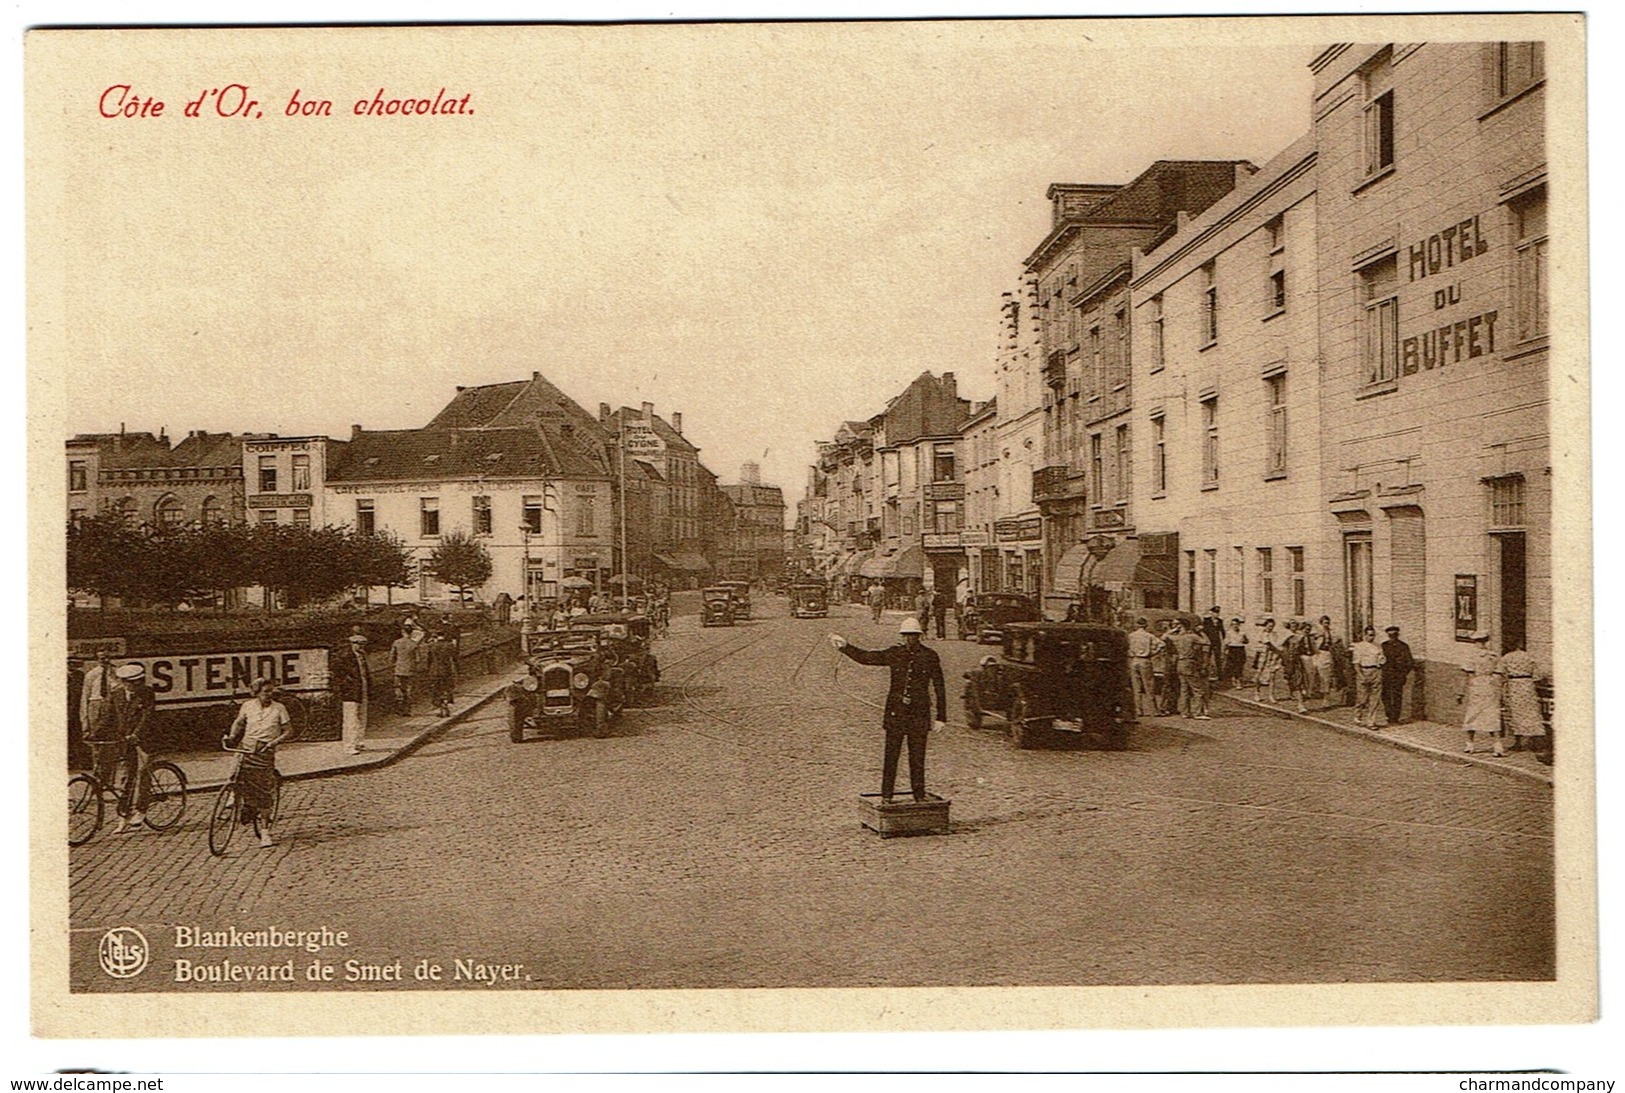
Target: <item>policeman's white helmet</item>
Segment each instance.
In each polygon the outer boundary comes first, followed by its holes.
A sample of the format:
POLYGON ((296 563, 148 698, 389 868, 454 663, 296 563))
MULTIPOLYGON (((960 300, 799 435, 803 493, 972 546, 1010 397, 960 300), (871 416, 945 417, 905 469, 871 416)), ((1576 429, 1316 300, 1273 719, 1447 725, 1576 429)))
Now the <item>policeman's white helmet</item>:
POLYGON ((904 619, 901 624, 899 630, 899 635, 918 634, 923 634, 924 632, 919 622, 916 618, 910 617, 904 619))

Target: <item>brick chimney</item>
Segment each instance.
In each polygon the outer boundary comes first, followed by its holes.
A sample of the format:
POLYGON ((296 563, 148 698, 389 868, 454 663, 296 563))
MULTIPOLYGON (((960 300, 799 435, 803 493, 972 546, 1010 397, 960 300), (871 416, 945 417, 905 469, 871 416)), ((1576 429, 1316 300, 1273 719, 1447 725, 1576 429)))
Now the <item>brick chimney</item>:
POLYGON ((941 381, 942 388, 946 394, 950 399, 957 398, 957 386, 956 377, 954 372, 944 372, 941 377, 941 381))
POLYGON ((641 405, 642 416, 645 422, 652 422, 654 415, 654 403, 645 400, 641 405))
POLYGON ((355 440, 359 438, 363 430, 362 425, 358 424, 352 424, 351 429, 351 440, 355 440))
POLYGON ((611 406, 606 402, 600 402, 599 407, 599 419, 600 423, 607 422, 611 416, 611 406))
POLYGON ((681 412, 673 412, 670 416, 670 423, 672 428, 678 435, 682 435, 683 430, 682 425, 682 416, 681 412))

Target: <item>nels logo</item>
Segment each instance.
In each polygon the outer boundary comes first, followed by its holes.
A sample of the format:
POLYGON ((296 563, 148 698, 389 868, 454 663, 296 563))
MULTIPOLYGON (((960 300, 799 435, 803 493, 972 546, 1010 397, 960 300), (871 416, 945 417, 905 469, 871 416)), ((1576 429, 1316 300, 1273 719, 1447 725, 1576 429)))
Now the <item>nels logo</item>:
POLYGON ((123 979, 135 977, 145 970, 150 961, 150 947, 147 940, 139 930, 129 927, 117 927, 107 931, 100 940, 98 947, 98 957, 101 968, 110 977, 123 979))

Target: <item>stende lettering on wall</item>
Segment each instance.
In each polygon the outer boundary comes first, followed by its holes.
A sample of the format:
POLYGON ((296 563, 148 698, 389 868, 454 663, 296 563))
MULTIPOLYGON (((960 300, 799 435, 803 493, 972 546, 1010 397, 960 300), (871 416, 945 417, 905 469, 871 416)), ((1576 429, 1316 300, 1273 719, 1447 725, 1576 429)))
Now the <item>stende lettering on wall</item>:
POLYGON ((282 690, 293 692, 325 691, 329 685, 328 651, 323 647, 215 653, 164 654, 120 659, 127 663, 139 663, 147 669, 147 681, 159 705, 175 708, 244 699, 252 694, 255 681, 272 678, 282 690))
MULTIPOLYGON (((1400 373, 1406 376, 1495 353, 1498 310, 1492 309, 1463 317, 1431 318, 1427 329, 1401 339, 1399 357, 1400 373)), ((1491 246, 1483 237, 1479 214, 1448 225, 1407 247, 1408 282, 1437 277, 1484 254, 1491 246)), ((1418 295, 1416 303, 1430 302, 1433 314, 1453 308, 1463 302, 1460 281, 1418 295)), ((1406 308, 1401 308, 1402 317, 1426 310, 1406 308)))

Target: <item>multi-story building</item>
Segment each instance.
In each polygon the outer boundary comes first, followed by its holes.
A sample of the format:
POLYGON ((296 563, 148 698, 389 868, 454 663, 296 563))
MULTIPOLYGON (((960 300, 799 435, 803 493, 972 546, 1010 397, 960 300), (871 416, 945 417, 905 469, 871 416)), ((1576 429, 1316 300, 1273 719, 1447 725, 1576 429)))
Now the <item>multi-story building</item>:
POLYGON ((732 576, 752 580, 782 577, 786 560, 784 544, 785 503, 781 487, 761 483, 759 464, 748 462, 741 467, 739 484, 723 484, 720 488, 733 504, 734 532, 731 554, 724 569, 732 576))
POLYGON ((598 421, 611 443, 620 445, 628 461, 642 461, 656 472, 656 478, 649 479, 653 522, 645 527, 627 526, 628 552, 634 561, 648 556, 653 568, 639 576, 658 579, 680 586, 690 586, 714 569, 716 560, 704 547, 714 533, 707 522, 716 517, 714 501, 706 496, 706 473, 699 459, 699 449, 682 435, 682 413, 672 413, 669 421, 655 413, 654 403, 644 402, 639 409, 624 406, 613 410, 608 403, 600 403, 598 421))
POLYGON ((244 516, 243 442, 258 437, 193 431, 171 448, 167 433, 121 432, 105 434, 79 434, 65 445, 69 520, 106 511, 120 511, 130 523, 158 528, 175 528, 204 523, 243 523, 244 516))
POLYGON ((999 408, 994 440, 996 500, 989 543, 982 548, 981 582, 977 590, 1020 592, 1040 597, 1047 586, 1043 555, 1044 519, 1034 495, 1035 472, 1046 466, 1045 401, 1041 367, 1043 361, 1036 282, 1029 276, 1023 279, 1021 294, 1005 293, 1001 310, 1001 341, 995 370, 996 398, 999 408))
POLYGON ((462 530, 484 545, 493 559, 493 575, 485 587, 487 597, 501 591, 532 601, 556 596, 573 583, 605 588, 615 558, 614 485, 607 437, 594 418, 536 372, 530 380, 461 389, 427 428, 370 432, 354 425, 349 442, 329 454, 325 486, 325 514, 334 524, 349 524, 364 532, 389 532, 400 537, 418 568, 417 599, 427 601, 442 598, 447 589, 421 564, 435 552, 445 534, 462 530))
POLYGON ((320 527, 328 525, 324 485, 330 453, 345 443, 320 436, 284 437, 271 436, 243 438, 240 454, 246 506, 251 520, 263 524, 279 523, 320 527))
POLYGON ((973 407, 960 430, 960 447, 966 491, 964 523, 961 535, 968 565, 968 591, 996 591, 1000 586, 1000 564, 997 550, 992 547, 994 525, 1000 514, 999 435, 999 405, 996 397, 973 407))
POLYGON ((1179 606, 1196 613, 1216 604, 1231 615, 1317 616, 1334 608, 1333 552, 1321 498, 1320 404, 1314 140, 1306 135, 1204 212, 1186 221, 1148 253, 1135 252, 1132 274, 1134 345, 1132 384, 1135 481, 1131 484, 1138 541, 1121 543, 1103 555, 1089 576, 1115 594, 1120 608, 1139 605, 1127 593, 1135 575, 1166 598, 1144 601, 1151 606, 1179 606))
POLYGON ((1366 625, 1399 625, 1421 663, 1427 708, 1450 708, 1467 637, 1486 628, 1497 651, 1521 646, 1549 665, 1551 652, 1552 508, 1548 377, 1546 176, 1544 55, 1540 42, 1432 42, 1330 46, 1314 59, 1314 141, 1317 148, 1323 511, 1334 532, 1338 620, 1351 636, 1366 625))
MULTIPOLYGON (((1129 284, 1133 250, 1152 246, 1175 228, 1180 216, 1201 212, 1254 171, 1246 161, 1158 161, 1126 185, 1054 183, 1047 194, 1052 206, 1052 229, 1025 261, 1038 323, 1039 361, 1043 379, 1043 465, 1034 469, 1035 501, 1043 516, 1047 579, 1026 582, 1031 591, 1054 590, 1048 608, 1058 610, 1077 592, 1083 570, 1125 541, 1118 565, 1138 549, 1131 506, 1133 446, 1129 284)), ((1160 589, 1144 588, 1146 574, 1136 562, 1128 562, 1124 582, 1156 597, 1160 589)))

